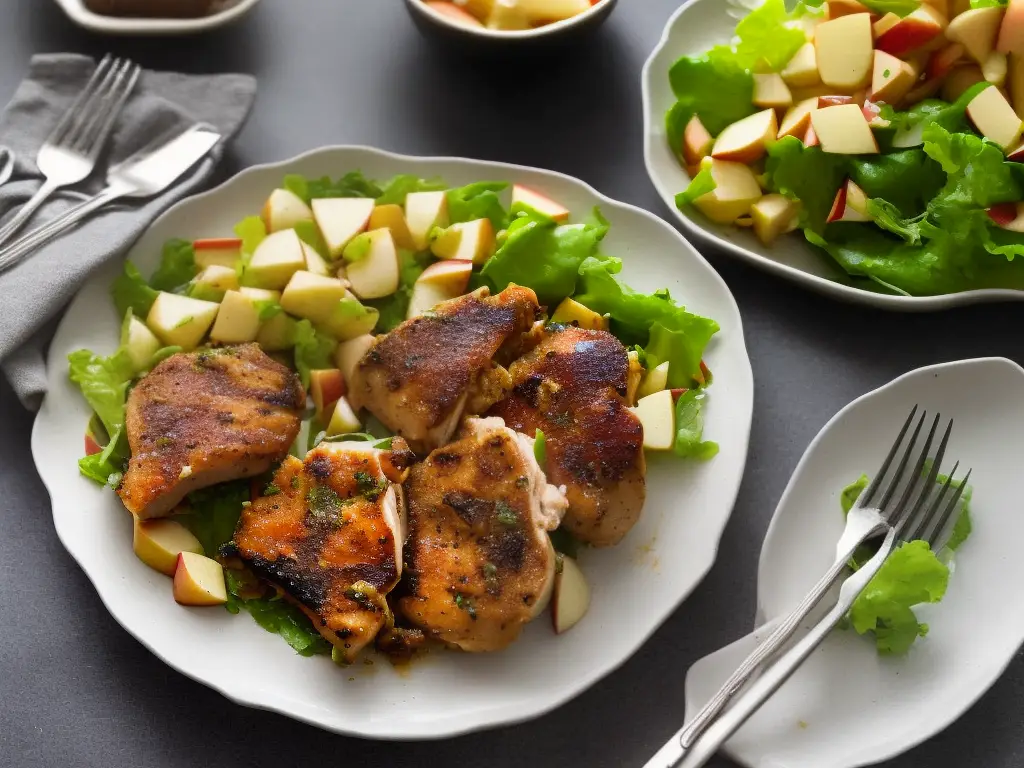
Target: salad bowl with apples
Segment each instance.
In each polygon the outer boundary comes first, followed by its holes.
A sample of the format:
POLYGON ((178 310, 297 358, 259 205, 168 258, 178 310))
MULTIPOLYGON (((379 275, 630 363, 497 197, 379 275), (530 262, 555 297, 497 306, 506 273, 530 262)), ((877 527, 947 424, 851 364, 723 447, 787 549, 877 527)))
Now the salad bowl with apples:
POLYGON ((791 7, 781 0, 745 3, 693 0, 678 10, 644 69, 645 157, 651 180, 688 232, 758 266, 833 297, 896 310, 929 310, 973 302, 1024 299, 1024 145, 1024 2, 976 0, 816 0, 791 7))

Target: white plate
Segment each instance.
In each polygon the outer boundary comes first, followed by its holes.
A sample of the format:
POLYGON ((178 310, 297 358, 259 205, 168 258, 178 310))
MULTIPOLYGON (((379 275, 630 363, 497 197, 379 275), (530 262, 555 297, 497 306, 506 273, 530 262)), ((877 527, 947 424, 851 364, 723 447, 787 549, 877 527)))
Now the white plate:
MULTIPOLYGON (((837 629, 784 686, 725 746, 728 754, 750 768, 851 768, 885 761, 941 731, 967 710, 998 678, 1024 642, 1024 595, 1016 586, 1024 583, 1024 562, 1018 547, 1024 536, 1024 518, 1019 513, 1019 457, 1024 454, 1024 370, 1008 359, 988 358, 921 368, 851 403, 825 426, 803 456, 775 512, 761 552, 758 586, 759 617, 770 622, 759 629, 760 636, 792 608, 830 566, 843 524, 838 492, 861 474, 875 472, 912 403, 955 420, 946 463, 961 460, 961 471, 972 466, 974 532, 960 550, 944 601, 915 610, 931 631, 902 658, 879 658, 871 639, 837 629)), ((695 663, 686 680, 687 713, 695 714, 758 641, 751 635, 695 663)))
MULTIPOLYGON (((697 212, 681 211, 675 206, 674 197, 687 187, 691 179, 671 150, 667 141, 664 121, 666 113, 676 101, 668 80, 669 67, 681 56, 702 54, 715 45, 728 43, 732 38, 740 14, 733 0, 691 0, 677 10, 668 22, 660 41, 645 64, 642 75, 645 162, 650 178, 664 202, 689 234, 709 244, 715 245, 756 266, 794 281, 817 292, 842 300, 898 311, 930 311, 974 303, 1024 300, 1024 291, 1005 289, 984 289, 930 297, 906 297, 875 292, 836 281, 847 279, 842 269, 826 254, 812 247, 799 232, 782 237, 771 247, 764 246, 750 230, 711 222, 697 212)), ((760 0, 749 0, 755 7, 760 0)))
POLYGON ((318 150, 289 161, 249 169, 214 190, 182 202, 160 218, 128 254, 146 274, 155 266, 162 243, 168 238, 230 235, 232 224, 256 211, 286 172, 336 176, 356 168, 378 179, 401 173, 441 177, 456 185, 487 179, 518 181, 545 191, 580 216, 597 204, 613 224, 604 249, 624 260, 623 278, 644 292, 666 286, 694 310, 716 318, 722 327, 706 356, 716 378, 708 399, 707 438, 719 441, 722 453, 706 464, 656 456, 649 464, 649 496, 642 520, 618 548, 585 552, 580 561, 591 582, 593 601, 589 614, 571 632, 556 638, 546 617, 532 624, 508 651, 490 656, 437 652, 400 675, 383 661, 342 671, 325 658, 307 659, 293 654, 280 638, 263 631, 248 616, 234 617, 219 609, 184 609, 172 601, 169 580, 144 566, 132 553, 130 518, 116 497, 80 477, 76 467, 88 412, 84 401, 67 380, 66 355, 83 346, 108 354, 117 344, 118 324, 107 290, 120 265, 113 265, 90 280, 71 305, 53 341, 49 362, 49 393, 34 426, 32 446, 36 464, 52 498, 55 527, 63 543, 86 572, 115 619, 168 664, 241 703, 278 711, 334 731, 380 738, 435 738, 535 717, 569 700, 628 659, 694 588, 712 564, 742 478, 751 421, 753 386, 738 309, 723 280, 675 230, 646 211, 606 198, 579 180, 551 172, 475 160, 405 157, 365 148, 339 147, 318 150))
POLYGON ((154 18, 114 16, 95 13, 87 8, 84 0, 55 0, 68 16, 77 24, 87 29, 106 34, 129 35, 174 35, 198 33, 216 28, 235 21, 255 7, 259 0, 225 0, 220 3, 222 9, 206 16, 194 18, 154 18))

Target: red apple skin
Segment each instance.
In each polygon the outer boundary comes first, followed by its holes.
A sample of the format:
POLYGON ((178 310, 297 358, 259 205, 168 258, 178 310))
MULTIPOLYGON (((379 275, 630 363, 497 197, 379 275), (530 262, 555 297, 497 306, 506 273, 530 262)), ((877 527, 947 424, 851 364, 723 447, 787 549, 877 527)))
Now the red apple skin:
POLYGON ((803 140, 804 146, 809 147, 818 146, 820 143, 816 133, 811 125, 809 124, 803 140))
POLYGON ((89 456, 101 453, 103 449, 98 443, 92 435, 87 433, 84 438, 85 450, 85 455, 89 456))
POLYGON ((853 96, 845 95, 827 95, 818 97, 818 109, 821 109, 829 107, 856 103, 856 102, 853 96))
POLYGON ((239 238, 206 238, 193 241, 193 248, 196 250, 226 250, 230 249, 241 248, 243 241, 239 238))
POLYGON ((319 369, 310 372, 310 394, 315 405, 317 417, 322 419, 327 416, 331 407, 343 396, 347 393, 347 386, 341 371, 337 369, 319 369))
POLYGON ((827 218, 827 222, 830 223, 841 220, 846 208, 848 192, 848 184, 844 183, 840 188, 835 198, 833 205, 827 218))
POLYGON ((862 107, 862 111, 865 118, 872 127, 888 127, 890 124, 888 120, 881 118, 881 108, 880 104, 870 101, 865 101, 862 107))
POLYGON ((1013 222, 1017 217, 1017 204, 1010 202, 993 205, 987 210, 988 216, 997 226, 1004 227, 1013 222))
POLYGON ((675 388, 670 390, 671 395, 674 402, 678 401, 680 397, 688 391, 686 388, 675 388))
POLYGON ((964 56, 965 52, 964 46, 958 43, 954 43, 935 51, 930 55, 926 69, 927 80, 933 80, 946 76, 964 56))
POLYGON ((935 40, 943 31, 944 25, 932 7, 923 5, 876 39, 875 48, 898 57, 902 57, 911 52, 935 40))
MULTIPOLYGON (((869 9, 857 0, 829 0, 827 3, 827 19, 832 20, 844 16, 859 13, 869 13, 869 9)), ((878 15, 871 13, 873 21, 878 15)))
POLYGON ((1010 151, 1007 155, 1007 160, 1013 162, 1024 163, 1024 143, 1015 149, 1010 151))
POLYGON ((686 165, 698 165, 702 159, 710 153, 714 140, 697 115, 693 115, 684 130, 683 138, 682 153, 686 165))

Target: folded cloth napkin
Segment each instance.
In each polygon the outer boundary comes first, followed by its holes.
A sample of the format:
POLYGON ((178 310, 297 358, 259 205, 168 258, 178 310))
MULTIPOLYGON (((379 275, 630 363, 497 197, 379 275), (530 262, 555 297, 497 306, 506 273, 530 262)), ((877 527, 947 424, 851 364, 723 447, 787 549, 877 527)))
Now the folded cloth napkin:
MULTIPOLYGON (((53 321, 92 271, 125 252, 157 216, 174 203, 201 188, 220 159, 226 142, 238 132, 250 111, 257 90, 254 77, 235 74, 202 76, 144 71, 117 122, 104 157, 110 164, 120 161, 166 133, 201 121, 215 126, 225 138, 212 152, 162 195, 102 210, 71 232, 55 240, 12 269, 0 275, 0 295, 4 298, 0 317, 0 366, 26 408, 37 408, 47 387, 43 351, 53 331, 53 321)), ((33 56, 28 74, 0 118, 0 143, 16 151, 17 161, 14 178, 0 188, 0 223, 38 188, 42 180, 34 161, 40 146, 89 79, 97 64, 90 58, 66 53, 33 56)), ((34 216, 23 233, 60 213, 75 201, 73 197, 58 194, 34 216)), ((104 186, 104 168, 99 168, 88 182, 74 189, 92 194, 104 186)))

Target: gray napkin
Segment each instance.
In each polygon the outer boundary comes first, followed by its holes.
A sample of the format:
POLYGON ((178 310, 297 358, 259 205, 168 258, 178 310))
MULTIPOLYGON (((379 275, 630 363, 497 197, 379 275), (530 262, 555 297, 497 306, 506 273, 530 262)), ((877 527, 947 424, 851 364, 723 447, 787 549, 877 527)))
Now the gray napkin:
MULTIPOLYGON (((104 209, 71 232, 55 240, 11 270, 0 275, 0 296, 4 297, 0 317, 0 367, 27 408, 37 408, 47 387, 43 350, 52 333, 55 318, 94 269, 124 254, 155 218, 175 202, 201 188, 220 159, 225 143, 240 129, 251 108, 257 88, 253 76, 235 74, 201 76, 145 71, 119 118, 104 157, 111 164, 125 158, 164 133, 199 122, 211 123, 225 139, 203 160, 162 195, 104 209)), ((33 56, 28 74, 0 118, 0 143, 13 148, 18 158, 14 178, 0 188, 0 222, 37 189, 41 181, 34 160, 40 145, 80 91, 96 67, 93 59, 69 53, 33 56)), ((75 203, 73 195, 57 195, 35 215, 26 227, 35 227, 75 203)), ((88 182, 73 189, 92 194, 104 186, 104 166, 88 182)))

